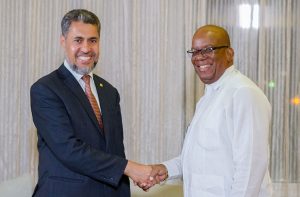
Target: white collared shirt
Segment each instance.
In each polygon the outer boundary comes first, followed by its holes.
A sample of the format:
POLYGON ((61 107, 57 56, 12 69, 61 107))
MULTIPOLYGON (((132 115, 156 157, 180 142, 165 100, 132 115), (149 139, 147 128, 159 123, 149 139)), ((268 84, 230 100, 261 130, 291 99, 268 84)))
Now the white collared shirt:
MULTIPOLYGON (((85 83, 82 78, 84 76, 80 74, 79 74, 72 70, 70 66, 66 60, 64 60, 64 66, 68 69, 78 82, 85 93, 85 83)), ((95 84, 93 78, 93 73, 91 72, 87 75, 90 75, 91 79, 90 77, 90 84, 92 92, 95 97, 100 110, 101 111, 100 103, 99 100, 98 95, 95 84)))
POLYGON ((272 190, 270 178, 268 170, 269 158, 269 146, 268 142, 269 132, 269 127, 271 119, 271 106, 264 94, 253 82, 231 66, 224 73, 219 80, 212 84, 206 86, 204 95, 197 104, 195 113, 186 135, 181 155, 164 163, 168 169, 169 179, 177 178, 182 176, 184 188, 184 197, 267 197, 271 196, 272 190))

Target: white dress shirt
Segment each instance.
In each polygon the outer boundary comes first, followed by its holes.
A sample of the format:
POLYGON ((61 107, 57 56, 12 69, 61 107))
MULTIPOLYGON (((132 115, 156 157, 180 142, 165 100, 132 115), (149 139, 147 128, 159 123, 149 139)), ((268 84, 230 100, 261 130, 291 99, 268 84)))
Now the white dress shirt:
MULTIPOLYGON (((67 61, 65 59, 64 64, 64 66, 68 69, 78 82, 85 93, 85 83, 82 78, 84 76, 82 75, 77 73, 73 70, 71 68, 67 61)), ((93 73, 91 72, 87 75, 90 75, 91 79, 90 77, 90 85, 92 92, 95 97, 100 110, 101 113, 101 109, 99 100, 98 95, 95 84, 93 78, 93 73)))
POLYGON ((268 141, 271 116, 271 106, 263 92, 249 79, 243 75, 231 65, 224 73, 219 80, 212 84, 206 85, 204 95, 197 104, 194 116, 188 128, 181 155, 171 160, 164 162, 168 170, 169 175, 169 179, 183 177, 184 193, 184 197, 267 197, 271 196, 272 190, 268 169, 269 159, 269 146, 268 141))

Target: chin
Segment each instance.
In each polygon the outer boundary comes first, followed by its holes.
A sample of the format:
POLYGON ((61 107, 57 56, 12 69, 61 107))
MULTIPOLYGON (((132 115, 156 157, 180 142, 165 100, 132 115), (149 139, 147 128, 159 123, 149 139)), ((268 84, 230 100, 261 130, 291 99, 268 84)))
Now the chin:
POLYGON ((208 84, 209 84, 213 83, 213 79, 205 77, 200 77, 200 79, 203 83, 208 84))
POLYGON ((89 73, 95 68, 97 63, 95 63, 97 62, 93 63, 93 65, 89 66, 77 66, 75 63, 72 67, 71 65, 72 70, 79 74, 84 75, 88 74, 89 73))

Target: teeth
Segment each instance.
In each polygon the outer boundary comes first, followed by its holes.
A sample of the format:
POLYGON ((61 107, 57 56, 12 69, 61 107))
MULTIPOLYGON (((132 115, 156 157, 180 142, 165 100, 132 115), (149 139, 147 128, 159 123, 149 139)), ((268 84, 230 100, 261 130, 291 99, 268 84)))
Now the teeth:
POLYGON ((199 66, 200 70, 201 71, 205 71, 212 65, 203 65, 199 66))
POLYGON ((200 68, 206 68, 210 66, 211 65, 204 65, 200 66, 200 68))
POLYGON ((87 56, 89 57, 83 56, 79 56, 78 59, 85 61, 89 60, 91 57, 87 56))

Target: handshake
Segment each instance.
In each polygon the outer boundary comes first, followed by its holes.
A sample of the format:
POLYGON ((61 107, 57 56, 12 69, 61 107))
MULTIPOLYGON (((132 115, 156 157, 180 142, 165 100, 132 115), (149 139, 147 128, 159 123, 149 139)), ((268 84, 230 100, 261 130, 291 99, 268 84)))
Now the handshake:
POLYGON ((149 165, 145 165, 141 164, 128 160, 128 163, 125 169, 124 174, 131 178, 133 180, 134 184, 139 186, 139 187, 145 191, 147 191, 153 186, 160 183, 165 180, 168 176, 168 172, 166 167, 162 164, 149 165))

